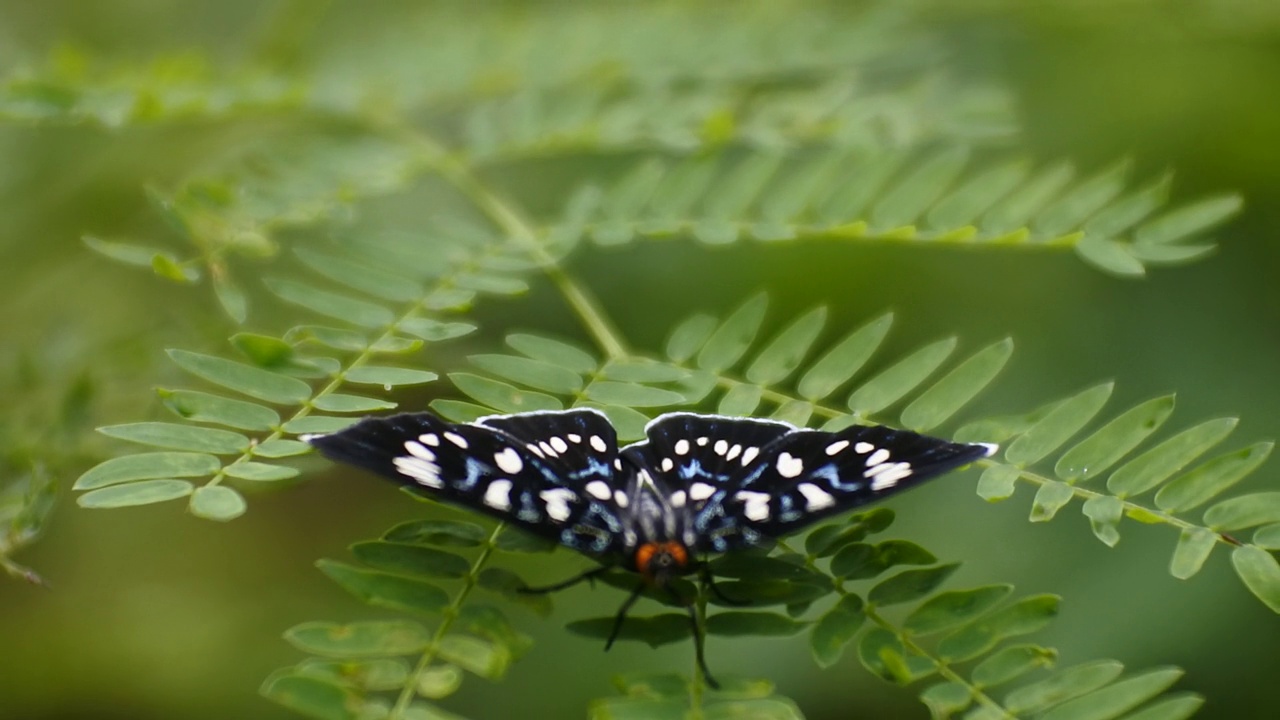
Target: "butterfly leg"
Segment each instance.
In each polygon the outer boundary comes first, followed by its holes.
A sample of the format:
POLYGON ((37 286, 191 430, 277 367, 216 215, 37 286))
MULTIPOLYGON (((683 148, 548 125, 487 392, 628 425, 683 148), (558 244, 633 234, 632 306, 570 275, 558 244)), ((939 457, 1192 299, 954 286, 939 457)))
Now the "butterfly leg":
POLYGON ((616 616, 615 621, 605 646, 605 650, 608 651, 619 635, 627 613, 639 598, 644 589, 644 585, 640 584, 634 590, 620 608, 616 616))
POLYGON ((558 591, 572 586, 584 581, 594 581, 595 578, 611 569, 611 566, 602 566, 585 572, 566 581, 547 586, 519 588, 518 592, 525 594, 545 594, 558 591))
POLYGON ((703 583, 717 599, 727 605, 734 606, 747 606, 751 604, 751 601, 731 598, 725 595, 720 589, 714 581, 714 577, 706 563, 703 563, 699 569, 700 577, 703 583))
POLYGON ((689 616, 693 638, 695 643, 695 651, 696 661, 708 686, 713 689, 720 690, 720 685, 714 678, 706 664, 704 650, 704 639, 693 603, 687 602, 677 594, 673 588, 669 585, 664 588, 674 600, 684 606, 689 616))

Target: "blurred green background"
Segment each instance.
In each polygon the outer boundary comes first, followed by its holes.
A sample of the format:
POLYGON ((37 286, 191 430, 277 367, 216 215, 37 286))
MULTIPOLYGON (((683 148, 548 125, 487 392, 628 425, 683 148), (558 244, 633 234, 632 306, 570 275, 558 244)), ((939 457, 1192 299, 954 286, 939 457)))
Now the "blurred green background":
MULTIPOLYGON (((1018 348, 1005 376, 965 416, 1023 411, 1109 377, 1119 381, 1113 409, 1176 390, 1175 429, 1221 414, 1243 418, 1232 446, 1275 436, 1280 425, 1280 290, 1276 235, 1280 217, 1280 6, 1243 1, 1136 2, 912 3, 904 53, 935 52, 951 78, 1005 87, 1022 131, 1007 142, 1040 160, 1069 159, 1089 171, 1129 156, 1140 179, 1175 169, 1175 198, 1236 190, 1247 200, 1244 214, 1216 236, 1222 249, 1207 260, 1128 281, 1103 274, 1067 252, 864 243, 800 243, 708 249, 687 241, 578 249, 570 264, 636 348, 658 350, 670 327, 697 309, 723 314, 759 288, 771 293, 770 328, 816 304, 831 305, 831 328, 851 328, 891 308, 898 316, 889 347, 898 353, 955 332, 970 351, 1009 334, 1018 348)), ((422 511, 392 488, 307 458, 302 483, 251 497, 249 514, 227 525, 195 520, 174 503, 115 511, 84 511, 65 493, 43 539, 15 558, 48 578, 48 590, 0 577, 0 718, 283 718, 291 715, 256 695, 266 674, 299 658, 279 634, 305 619, 353 620, 378 615, 331 584, 312 564, 422 511)), ((103 126, 16 118, 0 126, 0 263, 5 450, 12 466, 31 455, 50 456, 63 484, 122 446, 89 434, 94 425, 161 417, 151 388, 184 382, 161 350, 173 346, 218 353, 232 330, 207 289, 172 284, 90 253, 81 235, 123 237, 182 249, 146 197, 143 186, 174 187, 244 143, 292 133, 289 113, 245 113, 103 126)), ((1034 640, 1060 649, 1063 664, 1112 656, 1134 669, 1172 663, 1188 670, 1181 685, 1208 696, 1203 718, 1273 717, 1280 621, 1242 587, 1221 551, 1189 582, 1167 575, 1174 532, 1127 522, 1117 549, 1096 542, 1074 507, 1047 525, 1026 522, 1030 492, 991 506, 975 496, 970 472, 893 501, 899 519, 892 532, 965 564, 956 583, 1012 582, 1022 592, 1063 594, 1063 615, 1034 640)), ((83 2, 65 1, 0 5, 0 67, 6 76, 38 73, 74 48, 88 76, 179 52, 214 75, 265 65, 326 92, 334 106, 355 102, 413 105, 423 77, 438 81, 459 69, 437 64, 455 37, 461 63, 520 37, 531 46, 550 41, 534 33, 563 19, 572 34, 573 3, 486 6, 482 23, 457 4, 83 2)), ((687 668, 690 650, 683 644, 656 651, 624 644, 603 656, 598 643, 565 634, 563 622, 613 611, 619 594, 582 588, 563 595, 551 620, 517 616, 538 644, 499 687, 471 679, 446 706, 470 717, 581 716, 588 699, 610 693, 608 678, 620 670, 687 668)), ((819 672, 797 638, 766 641, 713 640, 708 655, 720 672, 770 677, 813 718, 926 717, 914 694, 874 680, 852 656, 819 672)), ((506 330, 525 329, 591 342, 548 282, 538 279, 527 296, 481 302, 473 313, 483 331, 422 362, 433 369, 456 366, 467 353, 494 347, 506 330)), ((586 150, 491 165, 486 176, 533 209, 558 209, 576 177, 617 174, 630 157, 586 150)), ((437 189, 425 179, 406 192, 353 205, 356 222, 413 223, 415 205, 437 189)), ((842 4, 799 4, 769 13, 724 11, 725 24, 775 22, 816 13, 833 23, 858 22, 858 13, 842 4)), ((550 581, 585 565, 567 552, 534 559, 527 575, 550 581)), ((443 118, 468 96, 427 93, 415 117, 443 118)), ((397 399, 412 409, 449 389, 442 383, 397 399)), ((1274 462, 1246 482, 1251 491, 1276 486, 1274 462)), ((655 14, 701 13, 705 6, 662 4, 655 14)), ((266 303, 250 329, 279 328, 266 303)), ((252 289, 258 261, 237 266, 252 289)))

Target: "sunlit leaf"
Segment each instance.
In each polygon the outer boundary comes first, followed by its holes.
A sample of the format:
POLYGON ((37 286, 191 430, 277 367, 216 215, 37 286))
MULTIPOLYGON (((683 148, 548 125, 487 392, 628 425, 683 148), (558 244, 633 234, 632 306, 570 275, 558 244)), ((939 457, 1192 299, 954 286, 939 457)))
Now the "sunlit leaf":
POLYGON ((437 374, 433 372, 408 368, 364 365, 347 370, 344 374, 345 379, 350 382, 364 384, 381 385, 385 387, 420 384, 431 382, 438 378, 437 374))
POLYGON ((314 677, 290 674, 279 674, 271 677, 264 684, 261 690, 263 696, 303 716, 317 720, 359 720, 357 710, 360 706, 360 699, 354 690, 333 681, 314 677))
POLYGON ((1005 698, 1003 704, 1011 712, 1022 714, 1045 709, 1103 687, 1119 677, 1123 670, 1123 664, 1113 660, 1098 660, 1081 664, 1062 670, 1043 680, 1013 690, 1005 698))
POLYGON ((521 390, 511 385, 468 373, 450 373, 449 378, 462 392, 479 402, 500 412, 509 413, 525 412, 537 410, 563 410, 563 403, 555 397, 541 393, 521 390))
POLYGON ((1234 485, 1256 469, 1266 460, 1275 444, 1268 442, 1260 442, 1245 448, 1210 460, 1165 485, 1155 496, 1155 505, 1168 512, 1181 512, 1197 507, 1234 485))
POLYGON ((703 345, 697 357, 698 367, 713 372, 722 371, 732 366, 739 360, 756 337, 762 323, 768 303, 768 296, 762 293, 754 296, 732 313, 710 336, 703 345))
POLYGON ((243 515, 247 508, 246 502, 242 495, 231 488, 220 485, 199 487, 194 490, 188 508, 193 515, 203 518, 220 521, 227 521, 243 515))
POLYGON ((818 307, 803 315, 775 337, 759 354, 746 370, 746 377, 750 382, 762 385, 772 385, 780 382, 797 369, 805 358, 826 322, 827 311, 825 307, 818 307))
POLYGON ((281 278, 266 278, 263 283, 273 292, 285 301, 323 315, 366 328, 380 328, 390 326, 395 320, 394 314, 383 306, 360 299, 322 289, 308 284, 281 278))
POLYGON ((1005 339, 979 351, 942 377, 905 408, 901 416, 903 426, 922 432, 933 428, 950 418, 994 380, 1007 362, 1013 351, 1013 340, 1005 339))
POLYGON ((1004 639, 1034 632, 1042 628, 1058 614, 1059 597, 1051 595, 1038 595, 1028 597, 984 615, 944 637, 938 644, 938 652, 944 657, 956 662, 974 658, 988 651, 1004 639))
POLYGON ((173 349, 166 352, 183 369, 206 380, 258 399, 280 404, 294 405, 304 403, 311 396, 311 388, 302 381, 263 369, 217 357, 173 349))
POLYGON ((993 687, 1017 678, 1033 669, 1052 665, 1057 657, 1057 652, 1053 649, 1029 645, 1015 645, 1004 648, 988 657, 973 668, 971 680, 984 687, 993 687))
POLYGON ((1121 497, 1136 495, 1155 487, 1220 442, 1239 424, 1237 418, 1221 418, 1202 423, 1179 433, 1140 455, 1119 468, 1108 478, 1107 487, 1113 493, 1121 497))
POLYGON ((193 491, 193 485, 187 481, 167 479, 155 479, 110 486, 88 492, 77 498, 77 505, 86 508, 115 508, 144 505, 167 501, 190 495, 193 491))
POLYGON ((957 341, 952 337, 924 346, 873 377, 852 393, 848 400, 848 408, 855 413, 864 415, 877 412, 892 404, 924 382, 946 359, 954 349, 957 341))
POLYGON ((556 340, 534 335, 516 333, 506 336, 506 343, 515 350, 533 359, 559 366, 580 375, 585 375, 594 372, 598 366, 596 359, 589 353, 573 345, 556 340))
POLYGON ((470 356, 469 360, 478 367, 496 376, 539 390, 560 394, 574 394, 583 388, 583 377, 560 365, 516 356, 487 354, 470 356))
POLYGON ((1114 683, 1106 687, 1066 702, 1052 709, 1042 716, 1043 720, 1090 720, 1111 718, 1135 707, 1165 690, 1183 675, 1183 671, 1177 668, 1163 668, 1149 671, 1114 683))
POLYGON ((1024 466, 1037 462, 1058 448, 1073 436, 1099 412, 1110 396, 1114 383, 1105 383, 1088 389, 1070 398, 1056 407, 1012 443, 1004 454, 1008 461, 1017 465, 1024 466))
POLYGON ((1219 224, 1239 212, 1244 202, 1238 195, 1228 195, 1204 200, 1171 211, 1140 226, 1134 234, 1135 241, 1141 244, 1163 244, 1177 242, 1219 224))
POLYGON ((1232 562, 1237 573, 1251 592, 1261 600, 1274 612, 1280 612, 1280 565, 1273 554, 1259 548, 1250 546, 1242 546, 1234 549, 1232 553, 1232 562))
POLYGON ((1174 407, 1174 396, 1168 395, 1145 402, 1123 413, 1067 451, 1060 457, 1055 467, 1056 474, 1064 480, 1087 479, 1095 476, 1109 468, 1159 428, 1170 415, 1174 407))
POLYGON ((715 329, 717 324, 716 317, 704 314, 699 314, 691 317, 680 323, 671 334, 667 342, 666 349, 667 356, 676 362, 684 362, 693 356, 705 343, 715 329))
POLYGON ((212 475, 221 467, 220 461, 212 455, 180 452, 156 452, 135 454, 109 459, 85 472, 73 485, 75 490, 87 490, 131 481, 167 478, 200 477, 212 475))
POLYGON ((950 564, 926 569, 904 571, 887 579, 872 587, 868 594, 868 601, 881 606, 913 601, 928 595, 950 576, 958 568, 958 564, 950 564))
POLYGON ((105 435, 142 444, 179 450, 217 454, 238 454, 249 448, 249 438, 238 433, 182 424, 158 422, 142 422, 101 427, 96 430, 105 435))
POLYGON ((330 412, 368 412, 378 410, 391 409, 396 407, 396 403, 375 398, 341 393, 329 393, 318 396, 312 400, 312 405, 319 410, 330 412))
POLYGON ((426 648, 433 637, 429 630, 418 623, 406 620, 387 620, 383 621, 366 621, 343 625, 320 622, 307 622, 289 629, 284 636, 287 641, 303 652, 330 657, 369 657, 399 655, 418 652, 426 648))
POLYGON ((245 430, 269 430, 281 424, 277 411, 265 406, 197 391, 157 389, 157 393, 166 407, 182 418, 196 422, 208 422, 245 430))

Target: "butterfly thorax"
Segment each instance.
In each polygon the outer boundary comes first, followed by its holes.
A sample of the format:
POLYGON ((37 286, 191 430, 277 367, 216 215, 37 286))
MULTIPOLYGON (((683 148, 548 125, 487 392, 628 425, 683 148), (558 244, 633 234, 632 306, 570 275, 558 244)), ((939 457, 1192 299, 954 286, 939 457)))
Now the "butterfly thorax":
POLYGON ((651 585, 663 586, 669 577, 683 574, 690 570, 688 549, 680 542, 668 541, 666 542, 649 542, 638 547, 633 557, 633 568, 651 585))

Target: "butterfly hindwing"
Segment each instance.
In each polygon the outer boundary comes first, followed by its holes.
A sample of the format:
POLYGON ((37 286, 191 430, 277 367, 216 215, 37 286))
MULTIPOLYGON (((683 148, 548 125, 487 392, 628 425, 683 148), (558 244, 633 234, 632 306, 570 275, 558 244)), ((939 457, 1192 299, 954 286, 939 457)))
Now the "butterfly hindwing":
POLYGON ((367 419, 339 432, 307 439, 327 457, 362 467, 438 499, 481 511, 583 552, 599 555, 619 551, 620 523, 615 505, 587 493, 593 481, 611 486, 616 446, 610 426, 608 437, 599 434, 608 422, 592 411, 572 411, 568 413, 531 413, 526 416, 492 417, 473 424, 449 423, 426 412, 367 419), (597 432, 583 436, 583 429, 592 429, 597 432))

